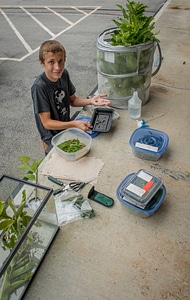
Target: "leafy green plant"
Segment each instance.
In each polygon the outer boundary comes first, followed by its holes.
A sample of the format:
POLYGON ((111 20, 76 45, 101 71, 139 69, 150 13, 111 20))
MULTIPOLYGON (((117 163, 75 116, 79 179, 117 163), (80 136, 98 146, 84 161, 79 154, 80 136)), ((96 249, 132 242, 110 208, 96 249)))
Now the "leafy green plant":
POLYGON ((18 239, 24 230, 31 219, 32 217, 28 215, 26 211, 24 211, 24 208, 26 204, 26 192, 27 191, 23 190, 22 195, 22 199, 21 203, 18 208, 16 208, 12 201, 8 198, 8 207, 12 210, 13 214, 14 215, 9 215, 7 212, 6 208, 6 204, 4 201, 0 200, 0 230, 2 230, 1 238, 2 242, 2 246, 5 251, 7 248, 11 250, 15 245, 18 239))
POLYGON ((115 46, 121 45, 124 46, 131 46, 148 42, 149 41, 160 41, 155 36, 159 33, 154 33, 153 31, 155 27, 155 23, 152 16, 145 16, 145 10, 147 6, 139 2, 131 1, 127 0, 126 9, 121 5, 117 4, 117 5, 121 10, 123 17, 118 17, 118 19, 112 21, 117 25, 118 29, 115 30, 111 35, 111 44, 115 46))
MULTIPOLYGON (((36 185, 38 182, 38 168, 41 163, 43 160, 43 158, 40 160, 39 161, 33 160, 28 156, 19 156, 19 158, 22 163, 22 164, 18 166, 19 171, 20 170, 24 170, 29 172, 24 175, 24 178, 26 178, 32 181, 35 181, 36 185)), ((35 189, 35 201, 37 201, 37 189, 35 189)))
POLYGON ((40 161, 32 160, 31 162, 31 157, 27 156, 19 156, 19 158, 22 163, 22 164, 18 166, 19 171, 20 170, 24 170, 29 172, 23 176, 26 178, 30 180, 34 180, 37 185, 38 181, 38 168, 42 161, 43 161, 43 157, 40 161))
POLYGON ((142 96, 145 97, 144 91, 150 86, 155 45, 159 41, 156 36, 159 33, 154 33, 155 24, 152 16, 146 16, 145 13, 146 6, 139 2, 127 0, 126 3, 126 8, 121 5, 117 4, 123 15, 112 21, 118 26, 116 28, 112 28, 104 32, 106 44, 106 48, 109 43, 110 49, 109 55, 102 48, 98 49, 97 56, 97 63, 100 79, 102 83, 102 88, 101 93, 107 93, 109 97, 114 99, 127 98, 131 97, 135 89, 140 93, 142 92, 142 96))

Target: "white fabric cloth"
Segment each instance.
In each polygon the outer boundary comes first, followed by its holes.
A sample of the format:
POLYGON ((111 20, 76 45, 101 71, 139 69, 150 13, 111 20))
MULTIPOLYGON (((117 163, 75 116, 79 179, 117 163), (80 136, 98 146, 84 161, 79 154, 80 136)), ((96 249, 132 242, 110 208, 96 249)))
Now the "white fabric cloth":
POLYGON ((82 181, 86 182, 93 181, 97 178, 100 172, 104 165, 104 162, 100 159, 93 157, 85 156, 82 158, 76 161, 68 161, 66 160, 56 152, 52 152, 45 162, 40 171, 41 174, 46 175, 50 175, 56 178, 67 180, 78 181, 82 181))

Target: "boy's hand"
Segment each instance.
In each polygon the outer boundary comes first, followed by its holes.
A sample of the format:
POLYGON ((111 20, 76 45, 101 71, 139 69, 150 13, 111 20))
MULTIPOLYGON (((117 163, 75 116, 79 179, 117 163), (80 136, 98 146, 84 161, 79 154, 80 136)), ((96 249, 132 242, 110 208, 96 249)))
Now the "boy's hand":
POLYGON ((100 94, 95 96, 89 99, 92 101, 90 101, 92 105, 97 106, 104 106, 109 105, 111 101, 107 99, 105 99, 103 98, 107 96, 107 94, 100 94))
POLYGON ((91 130, 92 126, 90 123, 91 122, 79 120, 73 120, 75 121, 70 121, 72 122, 72 126, 74 127, 82 130, 85 131, 91 130))

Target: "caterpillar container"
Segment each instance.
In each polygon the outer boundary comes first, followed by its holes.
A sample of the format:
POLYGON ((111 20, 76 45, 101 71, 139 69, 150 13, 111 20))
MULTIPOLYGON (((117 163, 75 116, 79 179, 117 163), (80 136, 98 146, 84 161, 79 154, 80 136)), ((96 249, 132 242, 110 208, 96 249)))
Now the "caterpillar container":
POLYGON ((161 50, 159 45, 157 42, 151 41, 146 43, 128 47, 122 46, 111 46, 111 35, 115 30, 115 28, 111 28, 101 33, 98 38, 96 43, 97 53, 98 90, 98 93, 106 93, 111 101, 111 106, 122 109, 128 109, 128 101, 132 96, 134 91, 137 91, 143 105, 148 102, 150 92, 151 77, 157 73, 161 65, 161 50), (157 59, 156 71, 153 70, 154 63, 157 59))

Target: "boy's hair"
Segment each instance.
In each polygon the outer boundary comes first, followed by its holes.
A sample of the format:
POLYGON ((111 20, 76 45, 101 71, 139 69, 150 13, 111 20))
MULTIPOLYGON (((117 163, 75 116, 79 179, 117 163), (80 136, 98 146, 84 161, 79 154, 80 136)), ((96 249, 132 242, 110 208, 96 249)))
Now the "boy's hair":
POLYGON ((61 45, 58 41, 54 40, 50 40, 43 42, 40 47, 39 54, 39 60, 43 62, 44 62, 44 57, 46 53, 50 52, 54 53, 58 52, 62 52, 64 56, 65 61, 66 59, 66 53, 65 49, 62 44, 61 45))

